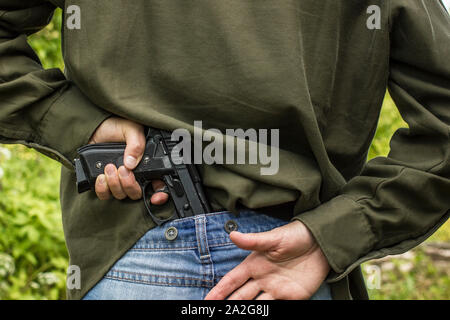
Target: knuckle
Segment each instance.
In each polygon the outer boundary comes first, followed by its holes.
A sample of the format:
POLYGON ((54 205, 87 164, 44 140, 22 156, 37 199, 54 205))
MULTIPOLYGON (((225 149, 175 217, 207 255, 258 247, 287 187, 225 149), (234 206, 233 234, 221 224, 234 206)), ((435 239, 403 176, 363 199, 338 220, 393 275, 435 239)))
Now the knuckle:
POLYGON ((126 187, 124 187, 124 190, 127 194, 132 200, 138 200, 141 196, 141 190, 139 186, 138 186, 137 183, 129 185, 126 187))
POLYGON ((119 186, 120 188, 120 183, 118 179, 113 177, 111 177, 107 180, 109 188, 111 191, 116 190, 119 186))
POLYGON ((107 185, 111 187, 117 185, 119 182, 119 178, 116 170, 114 171, 111 170, 111 172, 105 174, 106 178, 107 185))
POLYGON ((107 197, 106 196, 102 196, 98 194, 97 195, 98 199, 104 201, 102 200, 107 200, 107 197))
POLYGON ((102 195, 106 193, 107 189, 104 187, 97 185, 96 184, 95 191, 97 195, 102 195))
POLYGON ((114 197, 119 200, 123 200, 127 197, 125 193, 119 192, 113 192, 114 197))
POLYGON ((140 155, 144 150, 145 144, 139 141, 131 141, 133 142, 129 142, 127 145, 128 152, 134 155, 140 155))
POLYGON ((121 187, 128 190, 129 189, 134 189, 135 187, 136 182, 129 176, 124 178, 120 177, 119 178, 121 187))
POLYGON ((101 201, 104 196, 104 194, 100 191, 99 191, 96 189, 95 191, 97 196, 101 201))
POLYGON ((231 287, 233 286, 238 282, 236 277, 232 274, 226 274, 223 279, 225 280, 224 283, 227 287, 231 287))
POLYGON ((114 198, 121 200, 122 200, 127 197, 126 196, 126 195, 122 188, 119 181, 117 179, 114 183, 114 184, 109 185, 111 193, 113 194, 114 198))
POLYGON ((109 195, 110 195, 108 190, 106 189, 97 189, 97 187, 95 191, 97 196, 100 200, 105 200, 109 199, 109 195))
POLYGON ((110 194, 108 193, 98 198, 101 200, 109 200, 110 198, 110 194))
POLYGON ((285 253, 281 250, 272 250, 267 252, 266 251, 266 256, 272 261, 276 261, 283 260, 285 256, 285 253))
POLYGON ((128 197, 132 200, 139 200, 141 197, 142 196, 138 193, 130 193, 132 194, 128 194, 128 197))
POLYGON ((248 257, 250 258, 246 261, 242 262, 240 266, 241 270, 240 272, 248 276, 251 276, 254 270, 252 267, 253 264, 251 263, 253 258, 254 257, 248 257))
POLYGON ((95 187, 95 191, 97 195, 103 195, 108 192, 108 186, 100 181, 98 178, 96 181, 95 187))

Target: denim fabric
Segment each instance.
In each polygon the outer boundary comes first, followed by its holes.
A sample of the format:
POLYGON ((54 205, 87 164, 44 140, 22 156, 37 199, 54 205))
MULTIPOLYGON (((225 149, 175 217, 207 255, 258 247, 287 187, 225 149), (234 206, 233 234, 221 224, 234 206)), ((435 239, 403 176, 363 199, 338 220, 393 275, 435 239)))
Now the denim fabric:
MULTIPOLYGON (((164 300, 199 300, 204 298, 214 285, 229 271, 242 262, 251 251, 241 250, 230 241, 229 235, 225 229, 225 223, 230 220, 235 221, 239 232, 247 233, 264 232, 283 225, 289 223, 266 215, 249 211, 240 212, 238 217, 227 211, 223 211, 175 220, 150 230, 120 259, 116 263, 98 284, 87 293, 84 299, 89 300, 99 299, 164 300), (165 234, 168 227, 175 227, 178 232, 177 237, 173 240, 168 240, 165 234)), ((329 286, 324 283, 311 299, 330 300, 331 296, 329 286)))

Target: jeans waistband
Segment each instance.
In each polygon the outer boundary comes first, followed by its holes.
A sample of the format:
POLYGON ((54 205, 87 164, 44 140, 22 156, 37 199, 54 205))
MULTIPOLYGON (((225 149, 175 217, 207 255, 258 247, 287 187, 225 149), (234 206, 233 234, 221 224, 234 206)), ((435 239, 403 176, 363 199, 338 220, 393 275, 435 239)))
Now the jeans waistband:
POLYGON ((229 221, 233 221, 237 227, 237 231, 245 233, 251 233, 264 232, 283 225, 287 223, 286 221, 257 212, 248 210, 249 211, 241 211, 237 216, 233 213, 229 211, 223 211, 197 215, 173 220, 155 228, 143 236, 135 245, 133 249, 184 248, 195 247, 199 240, 199 236, 204 236, 210 245, 231 243, 228 233, 226 229, 226 225, 229 221), (165 235, 166 231, 172 227, 176 228, 177 236, 175 240, 168 240, 165 235), (199 232, 203 233, 199 235, 199 232))

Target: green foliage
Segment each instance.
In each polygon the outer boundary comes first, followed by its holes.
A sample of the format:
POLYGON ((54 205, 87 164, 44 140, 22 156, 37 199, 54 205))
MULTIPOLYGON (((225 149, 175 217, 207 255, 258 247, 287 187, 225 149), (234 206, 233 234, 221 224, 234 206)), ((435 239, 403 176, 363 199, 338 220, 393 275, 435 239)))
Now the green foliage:
MULTIPOLYGON (((65 297, 65 276, 68 263, 68 258, 63 236, 59 200, 59 164, 23 146, 0 146, 0 299, 61 299, 65 297)), ((422 254, 418 254, 412 271, 406 274, 394 271, 386 273, 388 278, 384 279, 384 284, 380 290, 371 290, 372 299, 399 299, 450 298, 448 275, 436 269, 428 258, 422 254)), ((30 37, 30 43, 40 57, 45 68, 63 68, 60 43, 61 11, 57 10, 51 24, 41 32, 30 37)), ((387 94, 383 107, 378 129, 369 154, 369 158, 388 155, 389 150, 389 141, 396 128, 406 126, 399 115, 392 100, 387 94)), ((448 223, 432 237, 433 241, 450 241, 450 228, 448 223)))
POLYGON ((408 127, 401 117, 393 101, 387 92, 383 105, 376 133, 370 149, 368 159, 371 159, 380 156, 387 156, 390 149, 389 142, 394 132, 399 128, 408 127))
POLYGON ((63 59, 62 61, 60 34, 61 26, 61 10, 57 9, 51 22, 47 27, 38 33, 33 35, 29 38, 29 42, 33 48, 40 58, 44 68, 60 68, 62 71, 64 67, 63 59))
POLYGON ((2 146, 3 154, 11 153, 11 157, 1 156, 0 162, 3 172, 0 188, 0 275, 4 273, 0 280, 0 299, 56 299, 63 298, 65 294, 65 271, 67 267, 67 254, 62 229, 58 192, 59 184, 59 164, 33 151, 22 146, 2 146), (13 260, 12 268, 9 260, 13 260))
MULTIPOLYGON (((0 174, 0 299, 61 299, 65 297, 65 276, 68 263, 68 258, 63 235, 59 201, 59 177, 60 165, 50 159, 22 146, 1 146, 0 165, 2 174, 0 174)), ((52 21, 48 27, 39 33, 30 37, 30 43, 38 54, 45 68, 63 68, 60 43, 61 11, 57 10, 52 21)))
POLYGON ((441 228, 428 239, 428 241, 433 242, 445 242, 450 243, 450 223, 447 221, 441 228))
MULTIPOLYGON (((392 258, 392 262, 395 266, 393 270, 384 270, 380 289, 369 290, 370 297, 375 300, 432 299, 450 299, 450 271, 438 268, 433 260, 429 257, 420 249, 414 249, 415 257, 413 261, 407 263, 412 263, 412 269, 407 272, 402 271, 405 262, 398 258, 392 258)), ((408 127, 401 117, 396 107, 388 93, 384 101, 379 123, 374 140, 371 146, 368 159, 370 159, 380 156, 384 156, 388 155, 390 149, 389 142, 394 132, 399 128, 404 127, 408 127)), ((450 242, 450 224, 447 222, 434 234, 426 241, 430 242, 450 242)), ((372 264, 369 262, 364 265, 372 264)))
POLYGON ((370 299, 379 300, 448 300, 450 296, 450 275, 449 262, 438 264, 434 261, 419 248, 413 250, 414 256, 410 262, 400 258, 392 258, 386 265, 390 264, 390 267, 386 269, 382 267, 381 272, 382 281, 379 289, 373 289, 369 290, 370 299))

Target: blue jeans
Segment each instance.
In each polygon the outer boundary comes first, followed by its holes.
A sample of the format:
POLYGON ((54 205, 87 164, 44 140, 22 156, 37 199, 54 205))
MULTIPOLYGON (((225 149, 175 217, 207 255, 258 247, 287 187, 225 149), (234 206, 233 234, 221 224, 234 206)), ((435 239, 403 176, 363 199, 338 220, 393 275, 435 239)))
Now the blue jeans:
MULTIPOLYGON (((228 232, 234 228, 241 232, 246 233, 264 232, 283 225, 289 222, 265 215, 249 211, 242 211, 238 217, 227 211, 200 215, 171 221, 149 231, 120 259, 114 265, 99 283, 95 286, 85 295, 84 300, 112 300, 116 299, 145 300, 202 300, 222 277, 246 258, 250 251, 243 250, 234 245, 230 240, 228 232)), ((312 298, 316 300, 331 300, 330 287, 324 283, 312 298)))

